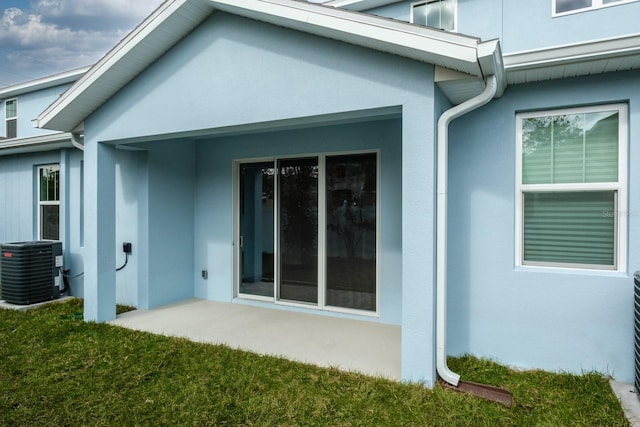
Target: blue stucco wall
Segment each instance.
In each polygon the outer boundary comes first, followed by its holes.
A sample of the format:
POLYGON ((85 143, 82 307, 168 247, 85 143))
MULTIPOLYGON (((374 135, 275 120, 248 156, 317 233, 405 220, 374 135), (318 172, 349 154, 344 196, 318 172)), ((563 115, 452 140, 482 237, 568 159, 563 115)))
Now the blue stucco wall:
POLYGON ((611 374, 617 379, 633 382, 633 272, 640 269, 640 216, 640 193, 636 184, 640 179, 638 140, 640 136, 640 77, 637 72, 617 74, 613 80, 609 75, 509 87, 503 98, 496 100, 479 110, 453 122, 450 135, 449 240, 449 351, 453 354, 471 353, 494 358, 519 367, 577 372, 594 369, 611 374), (629 225, 628 271, 623 273, 515 267, 515 113, 521 111, 586 105, 628 101, 630 114, 629 177, 629 205, 627 209, 629 225))
POLYGON ((30 155, 19 155, 0 157, 0 198, 0 242, 16 242, 37 239, 36 209, 37 185, 37 166, 55 163, 59 163, 61 158, 60 153, 55 151, 30 155))
POLYGON ((520 0, 516 2, 504 1, 503 35, 501 41, 504 53, 516 52, 594 40, 638 33, 638 23, 637 18, 640 14, 640 2, 635 2, 552 18, 551 0, 520 0))
POLYGON ((54 133, 54 131, 43 129, 33 127, 31 121, 36 118, 70 86, 70 84, 66 84, 13 96, 0 100, 0 116, 2 119, 2 125, 0 128, 0 136, 4 136, 5 128, 4 120, 5 118, 5 101, 12 99, 17 99, 17 137, 22 138, 48 134, 54 133))
MULTIPOLYGON (((83 272, 81 240, 80 236, 82 211, 79 206, 81 202, 81 166, 82 154, 76 149, 65 149, 38 153, 6 156, 0 157, 0 218, 0 243, 29 241, 37 239, 37 168, 42 165, 60 164, 60 240, 63 244, 65 268, 71 269, 71 275, 83 272)), ((71 279, 71 294, 82 296, 82 278, 71 279)))

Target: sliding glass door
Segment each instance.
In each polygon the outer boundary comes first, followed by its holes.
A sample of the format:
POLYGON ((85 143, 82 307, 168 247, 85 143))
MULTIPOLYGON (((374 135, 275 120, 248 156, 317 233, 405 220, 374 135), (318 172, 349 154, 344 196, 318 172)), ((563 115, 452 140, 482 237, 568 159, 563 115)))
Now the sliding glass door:
POLYGON ((243 294, 268 297, 274 297, 274 241, 273 237, 274 223, 274 180, 275 170, 272 162, 262 162, 244 164, 240 165, 239 172, 239 229, 240 233, 239 240, 239 263, 240 275, 239 292, 243 294))
POLYGON ((266 162, 240 164, 239 195, 239 294, 286 303, 313 305, 325 309, 348 309, 377 311, 377 268, 378 178, 376 153, 343 155, 325 155, 310 157, 278 159, 266 162))
POLYGON ((376 154, 358 154, 343 156, 327 156, 326 161, 326 304, 332 306, 376 311, 376 281, 377 167, 376 154))
POLYGON ((279 265, 279 299, 317 304, 318 300, 318 158, 301 158, 278 160, 278 233, 279 265))

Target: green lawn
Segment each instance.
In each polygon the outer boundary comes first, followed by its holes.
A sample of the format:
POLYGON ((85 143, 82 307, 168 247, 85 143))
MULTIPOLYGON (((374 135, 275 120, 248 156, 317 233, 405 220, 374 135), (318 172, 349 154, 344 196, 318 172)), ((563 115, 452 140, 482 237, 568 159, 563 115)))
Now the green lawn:
POLYGON ((514 406, 510 408, 439 388, 429 390, 415 384, 405 384, 301 364, 226 348, 136 332, 101 324, 84 323, 81 319, 82 301, 72 300, 25 312, 0 310, 0 425, 260 425, 303 425, 332 426, 355 425, 425 426, 566 425, 623 426, 628 424, 606 378, 594 372, 579 376, 541 372, 515 372, 494 363, 469 357, 451 359, 449 365, 467 380, 501 385, 514 393, 514 406))

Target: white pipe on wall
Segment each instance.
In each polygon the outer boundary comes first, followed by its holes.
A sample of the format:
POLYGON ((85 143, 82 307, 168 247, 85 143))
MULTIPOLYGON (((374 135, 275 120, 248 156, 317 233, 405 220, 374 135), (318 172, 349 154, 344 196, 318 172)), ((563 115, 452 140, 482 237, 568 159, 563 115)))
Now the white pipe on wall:
POLYGON ((485 79, 486 86, 482 93, 444 112, 440 117, 438 121, 437 148, 437 203, 436 234, 436 357, 436 366, 437 372, 442 379, 453 386, 457 386, 460 379, 460 375, 451 371, 447 366, 446 341, 446 323, 447 303, 446 299, 447 285, 446 275, 447 261, 447 204, 448 128, 451 121, 486 104, 497 94, 497 76, 491 76, 485 79))

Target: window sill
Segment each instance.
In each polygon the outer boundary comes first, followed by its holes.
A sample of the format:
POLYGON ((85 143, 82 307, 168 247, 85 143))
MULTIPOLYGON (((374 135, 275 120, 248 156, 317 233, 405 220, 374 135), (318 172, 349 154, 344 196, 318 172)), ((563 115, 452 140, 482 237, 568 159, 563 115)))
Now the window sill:
POLYGON ((627 272, 618 270, 590 269, 584 268, 562 267, 540 266, 519 265, 515 267, 515 272, 536 273, 543 273, 567 275, 595 276, 608 277, 630 278, 630 276, 627 272))

